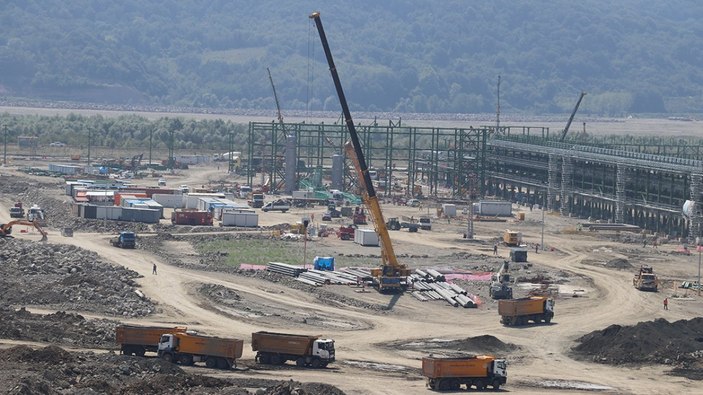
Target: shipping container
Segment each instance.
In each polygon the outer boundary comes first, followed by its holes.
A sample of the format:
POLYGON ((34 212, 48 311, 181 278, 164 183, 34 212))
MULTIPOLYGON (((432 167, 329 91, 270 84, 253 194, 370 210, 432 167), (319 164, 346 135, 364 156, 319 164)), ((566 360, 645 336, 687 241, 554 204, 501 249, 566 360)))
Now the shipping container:
POLYGON ((377 233, 372 229, 355 229, 354 242, 363 246, 379 246, 379 239, 377 233))
POLYGON ((93 205, 85 205, 84 208, 83 214, 83 218, 90 219, 96 219, 97 211, 97 206, 93 205))
POLYGON ((159 210, 127 207, 122 207, 122 213, 121 220, 124 221, 136 222, 147 223, 158 223, 160 218, 160 214, 159 210))
POLYGON ((475 214, 486 216, 505 216, 507 217, 512 216, 512 203, 507 201, 481 201, 474 204, 475 214))
POLYGON ((153 194, 152 199, 166 208, 183 208, 185 205, 184 198, 183 194, 177 193, 179 194, 153 194))
POLYGON ((222 213, 222 217, 221 222, 222 226, 254 227, 258 227, 258 214, 254 212, 244 211, 227 211, 222 213))
POLYGON ((223 198, 225 197, 224 193, 185 193, 186 198, 185 203, 185 208, 197 208, 199 199, 207 197, 212 198, 223 198))
POLYGON ((201 211, 191 210, 185 209, 187 210, 174 210, 171 215, 171 223, 179 225, 196 225, 213 226, 213 218, 212 213, 205 211, 201 211))
POLYGON ((442 210, 444 215, 451 218, 456 216, 456 205, 454 204, 443 204, 442 206, 442 210))

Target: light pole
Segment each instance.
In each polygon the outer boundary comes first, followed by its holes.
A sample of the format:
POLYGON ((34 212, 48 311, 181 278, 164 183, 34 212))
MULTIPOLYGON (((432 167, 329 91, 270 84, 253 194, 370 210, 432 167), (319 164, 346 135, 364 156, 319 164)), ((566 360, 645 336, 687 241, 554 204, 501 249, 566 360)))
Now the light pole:
POLYGON ((701 294, 701 255, 703 251, 700 244, 701 240, 701 238, 700 237, 696 237, 696 249, 699 253, 698 266, 698 296, 702 295, 701 294))

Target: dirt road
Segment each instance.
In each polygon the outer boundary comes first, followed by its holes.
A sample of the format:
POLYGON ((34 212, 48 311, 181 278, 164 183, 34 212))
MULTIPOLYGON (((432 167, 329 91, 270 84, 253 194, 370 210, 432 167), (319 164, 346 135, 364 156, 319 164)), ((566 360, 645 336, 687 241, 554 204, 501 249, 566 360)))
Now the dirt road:
MULTIPOLYGON (((310 332, 310 327, 289 320, 288 324, 257 322, 227 314, 200 295, 196 289, 201 284, 221 285, 244 295, 254 295, 262 303, 277 306, 291 315, 335 317, 341 321, 364 322, 363 329, 325 329, 319 332, 336 340, 338 362, 323 370, 278 369, 222 372, 193 367, 200 374, 247 376, 331 383, 349 394, 403 394, 428 393, 419 372, 421 352, 383 347, 389 342, 428 339, 457 339, 488 334, 519 346, 520 350, 510 355, 507 391, 538 394, 546 391, 574 393, 600 391, 608 393, 694 393, 700 387, 698 382, 663 374, 669 369, 663 366, 625 367, 578 361, 567 355, 577 338, 589 332, 615 324, 626 325, 662 317, 670 321, 700 316, 703 312, 702 300, 672 300, 671 310, 664 311, 660 304, 667 290, 659 293, 641 293, 631 286, 632 271, 618 271, 584 263, 601 255, 593 252, 595 247, 617 250, 621 244, 589 236, 579 237, 558 232, 558 227, 550 227, 545 235, 545 244, 557 247, 557 251, 529 255, 531 263, 564 272, 586 284, 587 293, 577 298, 563 297, 557 300, 556 315, 552 324, 519 328, 506 328, 499 323, 496 304, 488 301, 478 309, 460 309, 420 302, 407 295, 396 298, 371 292, 357 295, 359 299, 393 307, 390 313, 319 302, 313 294, 257 278, 182 268, 171 264, 162 257, 143 250, 127 250, 111 247, 107 241, 108 236, 76 232, 72 238, 64 238, 55 230, 49 231, 49 242, 71 244, 93 251, 105 259, 138 272, 144 277, 137 280, 143 292, 158 304, 159 312, 145 319, 130 319, 126 322, 142 324, 184 324, 213 335, 240 337, 248 341, 251 332, 261 330, 310 332), (153 263, 158 266, 158 276, 151 273, 153 263)), ((459 243, 461 226, 446 224, 444 230, 418 233, 394 232, 392 238, 402 244, 481 254, 506 225, 502 224, 478 224, 477 233, 483 244, 459 243)), ((199 184, 204 179, 217 179, 224 172, 206 168, 192 174, 174 176, 170 184, 199 184)), ((300 213, 262 215, 262 223, 280 223, 298 218, 300 213)), ((682 260, 675 264, 663 263, 656 270, 661 274, 674 272, 690 262, 682 260)), ((512 224, 524 228, 530 242, 536 241, 535 230, 527 225, 512 224)), ((575 220, 555 219, 559 226, 574 226, 575 220)), ((38 240, 38 234, 22 233, 16 237, 38 240)), ((390 211, 400 215, 412 209, 392 207, 390 211)), ((245 346, 244 359, 253 359, 253 353, 245 346)), ((7 220, 6 207, 1 207, 0 219, 7 220)), ((528 220, 537 218, 538 213, 528 213, 528 220)))

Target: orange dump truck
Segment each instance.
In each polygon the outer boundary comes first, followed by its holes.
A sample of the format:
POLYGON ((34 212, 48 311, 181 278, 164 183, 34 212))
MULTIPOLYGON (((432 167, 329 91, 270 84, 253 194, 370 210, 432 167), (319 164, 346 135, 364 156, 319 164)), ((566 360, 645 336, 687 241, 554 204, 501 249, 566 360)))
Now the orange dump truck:
POLYGON ((307 366, 314 368, 323 368, 335 360, 335 354, 334 341, 331 339, 322 339, 318 336, 301 335, 267 332, 258 332, 252 333, 252 350, 257 352, 256 359, 258 363, 279 365, 289 361, 296 361, 296 365, 300 367, 307 366))
POLYGON ((541 296, 534 296, 520 299, 499 300, 498 310, 501 317, 501 323, 507 326, 516 325, 524 325, 531 321, 538 323, 543 322, 550 323, 554 315, 554 300, 550 298, 541 296))
POLYGON ((204 362, 208 368, 230 369, 236 366, 236 359, 242 357, 243 345, 243 340, 203 336, 187 333, 172 333, 162 335, 158 347, 158 356, 166 361, 177 363, 188 366, 192 365, 196 362, 204 362))
POLYGON ((137 326, 121 325, 116 328, 116 341, 120 346, 121 353, 128 355, 144 356, 146 351, 157 352, 160 339, 163 334, 184 332, 188 329, 185 327, 143 327, 137 326))
POLYGON ((507 382, 507 365, 505 360, 486 355, 478 356, 454 357, 423 357, 422 362, 423 375, 427 378, 427 386, 433 390, 459 390, 463 384, 469 391, 473 385, 477 390, 483 390, 490 385, 495 391, 507 382))

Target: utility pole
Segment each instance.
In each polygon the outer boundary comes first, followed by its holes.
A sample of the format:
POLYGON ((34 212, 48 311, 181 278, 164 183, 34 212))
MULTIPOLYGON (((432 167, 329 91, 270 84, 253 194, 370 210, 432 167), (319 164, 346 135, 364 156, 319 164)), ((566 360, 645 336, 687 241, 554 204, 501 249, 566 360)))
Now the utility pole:
POLYGON ((698 266, 698 296, 702 295, 701 294, 701 255, 703 251, 703 249, 701 245, 700 246, 701 242, 702 241, 700 237, 696 237, 696 249, 699 253, 698 266))
POLYGON ((500 123, 500 91, 501 77, 499 74, 498 78, 497 87, 497 96, 496 117, 496 133, 500 132, 499 131, 500 123))
POLYGON ((3 165, 6 166, 7 166, 7 144, 8 132, 7 125, 3 125, 4 133, 4 142, 3 161, 3 165))

